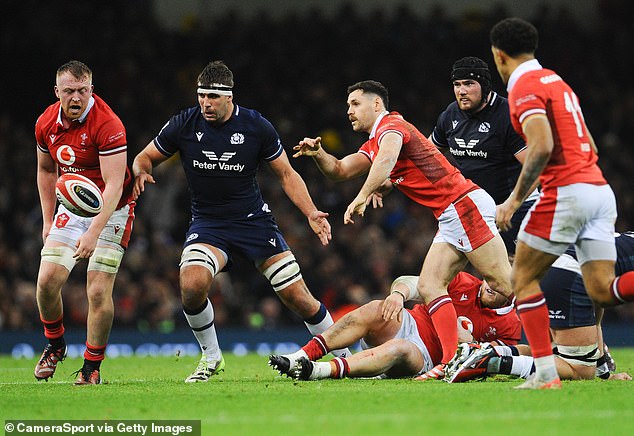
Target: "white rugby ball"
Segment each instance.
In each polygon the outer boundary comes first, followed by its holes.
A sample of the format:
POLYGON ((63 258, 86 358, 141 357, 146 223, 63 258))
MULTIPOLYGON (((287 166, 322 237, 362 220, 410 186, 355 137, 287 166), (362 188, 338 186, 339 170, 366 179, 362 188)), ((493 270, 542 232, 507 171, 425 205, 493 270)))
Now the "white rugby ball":
POLYGON ((67 173, 59 177, 56 183, 55 190, 56 196, 60 203, 66 207, 70 212, 83 217, 93 217, 100 213, 103 207, 103 198, 102 193, 98 186, 88 178, 79 174, 67 173))
POLYGON ((468 331, 469 333, 473 333, 473 324, 471 320, 467 317, 463 316, 458 316, 460 317, 457 317, 458 326, 463 329, 468 331))

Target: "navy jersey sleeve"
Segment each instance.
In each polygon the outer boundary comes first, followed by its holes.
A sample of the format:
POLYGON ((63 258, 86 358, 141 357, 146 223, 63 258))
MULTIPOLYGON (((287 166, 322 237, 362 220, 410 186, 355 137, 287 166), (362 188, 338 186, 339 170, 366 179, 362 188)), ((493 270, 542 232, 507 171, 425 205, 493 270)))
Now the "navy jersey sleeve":
POLYGON ((511 123, 508 102, 507 100, 503 100, 503 106, 505 109, 506 116, 505 119, 505 142, 511 151, 514 155, 526 148, 525 140, 516 132, 511 123))
POLYGON ((179 151, 179 140, 180 132, 186 117, 187 111, 184 111, 179 114, 174 116, 164 125, 155 138, 154 142, 158 150, 163 154, 170 157, 179 151))
POLYGON ((277 132, 273 126, 268 120, 261 116, 260 116, 262 144, 263 144, 261 151, 261 158, 267 161, 272 161, 281 155, 283 151, 283 147, 281 141, 277 132))
POLYGON ((448 132, 449 115, 447 109, 440 114, 440 115, 434 128, 432 132, 431 139, 436 146, 445 148, 449 146, 446 133, 448 132))

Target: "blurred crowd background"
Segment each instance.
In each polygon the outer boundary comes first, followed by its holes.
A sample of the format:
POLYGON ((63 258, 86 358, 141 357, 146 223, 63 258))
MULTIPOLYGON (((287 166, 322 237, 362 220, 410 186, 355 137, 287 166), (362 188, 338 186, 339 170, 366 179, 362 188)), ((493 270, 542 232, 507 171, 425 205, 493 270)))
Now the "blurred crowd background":
MULTIPOLYGON (((489 28, 500 19, 514 14, 503 5, 486 10, 473 9, 458 17, 449 16, 445 4, 440 2, 425 15, 416 14, 405 5, 392 8, 390 15, 380 8, 361 15, 354 5, 341 2, 335 14, 326 15, 316 8, 272 16, 265 11, 249 16, 230 10, 202 21, 192 14, 175 30, 161 27, 148 0, 89 2, 27 0, 5 4, 0 19, 0 49, 4 60, 0 118, 0 330, 41 329, 34 295, 41 245, 41 214, 36 184, 36 152, 33 129, 36 118, 55 99, 53 89, 56 67, 71 59, 79 59, 93 68, 95 92, 107 101, 127 127, 129 162, 156 134, 171 115, 196 103, 195 79, 208 61, 222 58, 235 75, 234 102, 258 110, 276 126, 288 153, 302 137, 321 135, 328 150, 340 157, 356 150, 366 138, 352 131, 346 117, 346 87, 359 80, 377 79, 389 87, 391 106, 428 135, 438 116, 454 97, 449 77, 452 62, 461 57, 475 54, 490 63, 496 92, 507 95, 492 63, 488 39, 489 28)), ((341 216, 363 180, 339 184, 327 181, 309 158, 291 160, 305 180, 318 207, 329 213, 334 235, 330 246, 322 247, 301 213, 288 200, 267 166, 258 175, 262 191, 302 268, 303 275, 311 291, 337 316, 374 298, 382 298, 395 276, 417 273, 437 227, 432 213, 395 192, 386 199, 384 209, 369 211, 353 225, 343 226, 341 216)), ((540 30, 540 47, 537 54, 542 64, 559 72, 576 89, 588 124, 599 146, 601 167, 616 193, 619 207, 618 231, 634 229, 634 193, 631 175, 634 164, 631 131, 634 102, 633 61, 630 55, 634 36, 623 0, 599 1, 590 26, 570 13, 575 6, 537 7, 530 19, 540 30)), ((156 183, 140 198, 132 239, 115 285, 115 327, 168 332, 185 324, 179 300, 178 263, 189 216, 189 201, 181 166, 175 158, 155 170, 156 183)), ((254 329, 274 329, 299 322, 281 305, 266 281, 243 259, 236 255, 233 271, 219 275, 211 294, 218 326, 247 326, 254 329)), ((85 263, 77 266, 63 291, 66 326, 86 324, 85 263)), ((632 305, 607 312, 606 322, 634 319, 632 305)))

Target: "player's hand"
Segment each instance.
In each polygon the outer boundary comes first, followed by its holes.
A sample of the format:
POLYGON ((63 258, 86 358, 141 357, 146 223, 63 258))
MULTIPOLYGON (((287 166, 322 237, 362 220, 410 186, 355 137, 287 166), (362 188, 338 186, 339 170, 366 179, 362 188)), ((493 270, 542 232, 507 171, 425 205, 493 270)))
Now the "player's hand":
POLYGON ((510 198, 503 203, 497 206, 496 207, 496 225, 500 231, 506 231, 510 230, 512 226, 511 219, 517 208, 514 204, 510 198))
POLYGON ((145 187, 145 183, 155 184, 156 183, 152 175, 147 173, 141 173, 135 177, 132 194, 133 194, 133 199, 136 201, 143 191, 144 192, 145 187))
POLYGON ((402 312, 404 305, 404 296, 397 292, 393 292, 383 301, 382 306, 382 316, 383 320, 387 321, 396 319, 397 321, 401 321, 402 317, 402 312))
POLYGON ((330 214, 323 212, 317 210, 312 212, 308 217, 309 223, 311 227, 314 232, 319 238, 323 246, 328 244, 332 237, 331 232, 331 227, 327 219, 330 214))
POLYGON ((344 224, 354 223, 354 220, 352 218, 354 214, 358 214, 359 216, 363 216, 366 208, 366 198, 362 196, 357 195, 347 208, 346 212, 344 214, 344 224))
POLYGON ((628 381, 632 380, 632 378, 629 374, 625 372, 620 372, 622 373, 610 373, 609 379, 607 380, 615 380, 628 381))
POLYGON ((372 207, 376 209, 377 208, 382 208, 383 206, 383 196, 382 194, 378 192, 373 192, 366 200, 366 206, 372 204, 372 207))
POLYGON ((95 235, 89 230, 80 236, 76 244, 76 250, 73 256, 75 259, 90 258, 94 252, 97 244, 99 234, 95 235))
POLYGON ((297 145, 292 148, 297 152, 292 156, 295 158, 302 156, 313 156, 317 155, 321 146, 321 137, 311 138, 306 137, 297 144, 297 145))
POLYGON ((52 222, 48 223, 45 222, 43 225, 42 233, 42 237, 43 243, 45 243, 48 236, 52 227, 52 222))

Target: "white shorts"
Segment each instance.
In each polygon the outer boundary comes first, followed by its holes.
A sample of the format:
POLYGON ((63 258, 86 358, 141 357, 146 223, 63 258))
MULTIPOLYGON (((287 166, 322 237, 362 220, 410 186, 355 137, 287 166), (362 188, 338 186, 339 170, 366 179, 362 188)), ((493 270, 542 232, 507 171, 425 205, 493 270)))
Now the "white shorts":
MULTIPOLYGON (((580 183, 545 190, 541 195, 539 199, 529 211, 523 221, 517 238, 535 249, 555 255, 562 255, 570 244, 575 244, 577 248, 583 251, 584 247, 582 240, 601 241, 606 247, 614 246, 614 238, 615 222, 617 217, 616 200, 610 185, 596 185, 580 183)), ((582 257, 587 260, 595 259, 591 253, 581 252, 582 257)), ((606 250, 601 250, 596 259, 606 259, 606 250)), ((616 252, 614 248, 613 259, 616 259, 616 252)), ((612 253, 607 253, 608 258, 612 258, 612 253)))
MULTIPOLYGON (((50 231, 47 238, 64 243, 74 248, 79 237, 87 231, 91 223, 92 218, 81 217, 70 212, 62 205, 60 204, 50 231)), ((135 203, 133 202, 113 212, 113 213, 99 236, 99 241, 117 245, 125 249, 129 241, 134 218, 134 209, 135 203)))
MULTIPOLYGON (((428 371, 434 367, 432 360, 427 348, 419 334, 416 323, 414 318, 407 310, 403 309, 402 312, 402 320, 400 328, 393 339, 404 339, 414 344, 419 350, 423 356, 424 360, 424 365, 416 375, 422 374, 428 371)), ((361 339, 360 344, 363 350, 373 348, 373 347, 361 339)))
POLYGON ((495 221, 495 215, 496 205, 491 196, 482 189, 478 189, 470 192, 455 202, 448 206, 438 218, 439 227, 432 243, 449 243, 459 251, 468 253, 478 248, 495 237, 498 233, 495 221))

